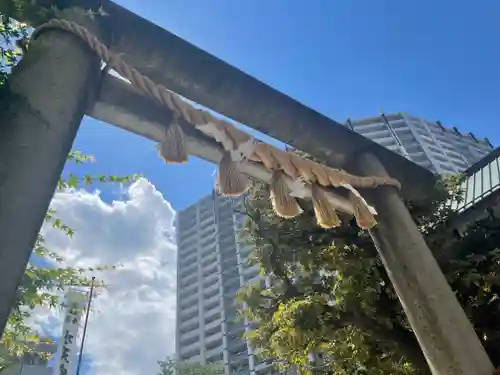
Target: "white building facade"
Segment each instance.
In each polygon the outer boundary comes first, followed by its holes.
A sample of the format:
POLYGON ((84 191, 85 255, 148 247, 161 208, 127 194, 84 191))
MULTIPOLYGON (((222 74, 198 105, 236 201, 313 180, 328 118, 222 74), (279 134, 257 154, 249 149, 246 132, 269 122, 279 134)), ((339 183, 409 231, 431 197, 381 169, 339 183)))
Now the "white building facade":
POLYGON ((246 262, 252 248, 238 238, 237 231, 243 224, 243 216, 236 211, 242 211, 243 198, 226 198, 213 194, 178 213, 177 225, 178 262, 177 269, 177 317, 176 352, 179 359, 204 363, 220 362, 224 364, 225 373, 233 375, 262 375, 271 373, 271 369, 268 363, 258 361, 251 348, 243 337, 244 332, 250 329, 249 323, 241 321, 237 318, 237 307, 235 303, 235 295, 242 285, 252 282, 266 282, 260 277, 258 266, 251 266, 246 262))
POLYGON ((383 114, 378 116, 356 120, 347 120, 345 126, 401 155, 430 170, 435 173, 444 175, 452 173, 461 172, 481 159, 494 149, 488 139, 478 139, 471 133, 463 134, 455 127, 445 127, 438 121, 432 122, 400 112, 401 113, 383 114))

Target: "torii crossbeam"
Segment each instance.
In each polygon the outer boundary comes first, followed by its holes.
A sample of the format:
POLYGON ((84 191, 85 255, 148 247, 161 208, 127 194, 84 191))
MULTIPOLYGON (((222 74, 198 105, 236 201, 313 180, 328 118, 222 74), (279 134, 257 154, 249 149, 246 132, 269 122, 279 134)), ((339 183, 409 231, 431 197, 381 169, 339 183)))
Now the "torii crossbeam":
MULTIPOLYGON (((72 32, 47 27, 37 37, 19 67, 14 70, 9 82, 17 97, 0 109, 0 326, 2 332, 37 235, 82 118, 86 114, 160 142, 171 119, 179 114, 156 104, 128 84, 112 76, 103 77, 99 68, 100 58, 72 32)), ((86 14, 72 10, 58 12, 57 16, 78 23, 120 55, 123 60, 153 81, 184 97, 324 160, 330 166, 385 180, 396 179, 402 184, 401 194, 409 199, 425 198, 434 180, 431 173, 301 104, 110 1, 84 0, 69 0, 59 2, 41 1, 20 13, 12 15, 37 27, 47 20, 36 17, 42 6, 57 5, 62 9, 77 6, 94 9, 102 7, 106 17, 90 17, 86 14)), ((491 375, 492 366, 481 344, 406 208, 398 190, 391 186, 381 186, 362 192, 378 211, 377 224, 370 232, 428 362, 433 374, 491 375)), ((209 137, 183 126, 191 153, 214 162, 220 162, 226 149, 209 137)), ((324 193, 337 210, 356 214, 353 200, 334 189, 324 193)), ((274 177, 267 166, 249 161, 239 163, 243 172, 266 181, 271 181, 274 177)), ((4 3, 0 1, 0 12, 5 13, 4 3)))

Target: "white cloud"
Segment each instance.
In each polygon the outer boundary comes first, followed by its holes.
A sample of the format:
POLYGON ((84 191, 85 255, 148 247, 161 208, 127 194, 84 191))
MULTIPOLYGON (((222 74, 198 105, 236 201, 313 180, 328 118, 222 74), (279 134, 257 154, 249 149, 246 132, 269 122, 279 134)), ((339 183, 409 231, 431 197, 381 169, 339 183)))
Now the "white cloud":
MULTIPOLYGON (((64 256, 71 265, 85 266, 121 264, 122 268, 98 274, 111 286, 107 291, 100 292, 94 303, 95 311, 91 315, 88 327, 85 352, 91 359, 93 366, 91 374, 108 375, 125 375, 156 374, 158 369, 157 361, 174 352, 176 287, 176 249, 173 222, 175 213, 170 205, 156 188, 144 178, 134 183, 128 188, 126 199, 108 204, 102 200, 98 191, 92 193, 82 190, 69 190, 55 195, 52 206, 65 224, 76 230, 73 240, 58 231, 48 228, 44 230, 47 246, 64 256)), ((60 335, 60 314, 39 313, 37 323, 60 335)))

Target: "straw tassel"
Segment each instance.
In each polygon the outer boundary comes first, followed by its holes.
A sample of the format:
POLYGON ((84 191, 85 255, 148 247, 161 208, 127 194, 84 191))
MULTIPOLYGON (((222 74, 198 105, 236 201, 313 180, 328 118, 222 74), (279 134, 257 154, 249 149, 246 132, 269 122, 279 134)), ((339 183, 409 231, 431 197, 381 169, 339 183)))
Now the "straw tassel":
POLYGON ((295 198, 290 195, 290 190, 286 182, 285 176, 282 171, 273 171, 271 183, 271 194, 270 194, 272 205, 274 209, 278 216, 285 218, 292 218, 297 216, 301 214, 302 210, 295 198))
POLYGON ((315 184, 311 184, 313 206, 316 217, 318 224, 323 228, 332 228, 337 227, 341 225, 340 219, 335 210, 331 205, 326 196, 324 192, 320 187, 315 184))
POLYGON ((348 196, 351 203, 354 209, 354 215, 356 219, 357 224, 360 228, 367 229, 374 227, 377 223, 373 214, 370 210, 366 202, 359 196, 355 194, 351 191, 349 191, 348 196))
POLYGON ((180 125, 177 118, 174 118, 169 126, 166 128, 164 140, 159 144, 159 155, 166 163, 173 164, 180 164, 188 162, 188 155, 186 142, 186 138, 180 125))
POLYGON ((239 196, 247 190, 249 185, 249 178, 239 170, 238 163, 232 160, 230 153, 226 151, 223 156, 219 165, 219 172, 217 176, 217 183, 220 193, 225 196, 239 196))

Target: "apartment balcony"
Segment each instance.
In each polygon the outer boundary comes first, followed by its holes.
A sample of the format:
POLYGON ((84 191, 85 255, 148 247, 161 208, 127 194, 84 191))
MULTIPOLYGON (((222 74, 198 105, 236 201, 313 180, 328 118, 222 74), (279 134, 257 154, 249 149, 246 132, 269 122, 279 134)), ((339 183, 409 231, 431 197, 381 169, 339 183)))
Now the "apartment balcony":
POLYGON ((182 309, 186 309, 193 305, 198 303, 198 285, 192 285, 192 286, 185 288, 179 289, 178 291, 179 303, 179 307, 182 309))
POLYGON ((236 375, 248 375, 250 372, 248 361, 246 363, 232 364, 230 366, 230 373, 236 375))
POLYGON ((191 345, 196 344, 198 345, 200 340, 199 336, 191 336, 193 337, 181 339, 179 343, 180 343, 180 348, 189 348, 191 345))
POLYGON ((211 225, 201 229, 200 235, 200 243, 205 244, 205 247, 208 241, 213 241, 211 240, 217 239, 217 226, 215 225, 211 225))
POLYGON ((265 362, 260 362, 254 368, 257 373, 262 374, 266 372, 265 370, 269 368, 271 365, 265 362))
POLYGON ((210 349, 206 348, 205 355, 208 363, 214 363, 219 362, 223 360, 223 356, 222 354, 223 350, 223 346, 221 341, 221 345, 212 349, 210 349))
POLYGON ((217 298, 212 298, 210 302, 205 302, 204 300, 203 307, 204 315, 207 316, 220 310, 221 306, 220 299, 218 295, 217 298))
POLYGON ((205 314, 204 316, 205 321, 204 324, 206 329, 213 327, 212 323, 216 321, 220 321, 221 317, 221 310, 219 309, 212 309, 213 313, 209 314, 205 314))
POLYGON ((218 295, 219 293, 219 283, 217 282, 212 284, 207 287, 204 284, 203 294, 204 292, 204 301, 208 302, 214 295, 218 295))
POLYGON ((202 263, 202 274, 205 282, 209 279, 213 277, 218 276, 219 272, 217 257, 215 253, 214 256, 206 261, 202 263))
POLYGON ((208 212, 208 213, 201 215, 200 216, 199 226, 200 228, 205 229, 206 227, 213 226, 215 223, 214 217, 212 212, 208 212))
POLYGON ((179 230, 181 234, 185 234, 188 236, 190 236, 192 232, 191 233, 192 228, 196 226, 196 216, 189 218, 188 220, 180 219, 178 225, 179 230))
POLYGON ((236 235, 233 229, 231 232, 224 232, 219 234, 219 243, 221 247, 229 247, 231 248, 235 247, 236 241, 236 235))
POLYGON ((181 356, 192 353, 195 355, 197 355, 193 353, 199 353, 200 351, 200 341, 198 341, 186 346, 182 346, 182 344, 181 343, 179 351, 181 355, 181 356))
POLYGON ((214 313, 215 314, 205 316, 205 319, 203 323, 206 330, 211 329, 220 325, 222 321, 220 311, 218 311, 214 313))
POLYGON ((232 218, 230 219, 221 221, 219 224, 219 233, 221 237, 229 236, 234 237, 234 224, 232 218))
POLYGON ((206 309, 213 304, 215 300, 219 300, 220 293, 219 292, 220 287, 219 280, 218 280, 212 284, 208 285, 204 285, 205 289, 204 288, 203 301, 204 309, 206 309))
POLYGON ((242 340, 243 335, 245 331, 245 326, 244 322, 240 321, 236 322, 238 323, 227 323, 227 331, 228 335, 235 337, 234 344, 236 345, 239 340, 242 340))
POLYGON ((214 242, 209 245, 201 248, 203 249, 201 253, 202 262, 206 259, 210 257, 215 257, 216 260, 217 258, 217 254, 216 241, 212 241, 214 242))
POLYGON ((382 139, 374 139, 376 142, 385 147, 389 148, 394 147, 399 148, 399 145, 395 139, 396 138, 390 137, 385 137, 382 139))
POLYGON ((207 325, 204 326, 204 337, 207 337, 218 334, 222 334, 222 328, 223 328, 220 320, 219 319, 215 321, 217 323, 215 326, 214 321, 211 321, 210 323, 211 327, 207 327, 207 325))
POLYGON ((221 319, 222 314, 222 310, 220 306, 220 304, 218 307, 211 310, 209 311, 211 312, 205 312, 204 315, 204 324, 207 325, 211 323, 216 320, 221 319))
POLYGON ((180 258, 179 261, 179 265, 182 267, 189 266, 194 263, 197 263, 198 259, 198 255, 196 254, 193 255, 195 256, 184 257, 180 258))
POLYGON ((203 302, 203 309, 205 312, 204 316, 207 316, 207 312, 210 311, 219 312, 221 308, 221 303, 220 294, 218 292, 212 295, 203 302))
POLYGON ((413 161, 417 163, 422 162, 429 160, 428 156, 422 151, 423 152, 413 153, 409 153, 410 159, 413 161))
POLYGON ((179 325, 179 329, 181 333, 187 332, 198 327, 199 325, 199 316, 197 315, 193 317, 184 321, 181 321, 179 325))
POLYGON ((201 363, 203 359, 202 358, 200 354, 200 350, 196 351, 183 354, 180 355, 180 360, 183 361, 194 363, 201 363))
POLYGON ((198 283, 198 276, 197 272, 195 273, 188 276, 189 277, 181 278, 179 281, 179 286, 182 288, 189 288, 189 287, 198 283))
POLYGON ((196 274, 198 270, 198 264, 196 263, 192 263, 192 264, 184 266, 185 267, 180 267, 179 271, 179 275, 181 280, 188 278, 194 274, 196 274))
POLYGON ((228 347, 233 354, 236 354, 247 350, 248 349, 247 345, 247 341, 245 340, 243 336, 245 332, 243 327, 239 332, 237 332, 231 331, 228 327, 227 339, 227 343, 228 347))
POLYGON ((212 219, 211 221, 206 221, 206 222, 199 226, 199 238, 202 240, 206 240, 206 239, 215 237, 216 233, 216 229, 217 227, 212 219))
POLYGON ((202 285, 204 293, 209 291, 214 290, 214 286, 219 287, 220 285, 219 280, 220 282, 220 278, 218 272, 216 273, 211 275, 204 280, 202 285))
POLYGON ((193 305, 198 303, 198 285, 194 284, 187 287, 181 287, 178 292, 179 294, 179 307, 182 309, 186 309, 193 305))
POLYGON ((195 231, 193 231, 188 233, 187 235, 180 238, 178 244, 179 249, 184 251, 185 250, 191 247, 196 247, 197 241, 197 235, 195 231))
POLYGON ((203 358, 201 356, 199 352, 198 353, 194 353, 192 356, 191 353, 187 353, 186 355, 181 355, 180 357, 181 361, 184 361, 194 363, 199 363, 203 362, 203 358))
POLYGON ((223 257, 221 264, 221 269, 226 270, 233 269, 237 269, 238 265, 236 254, 235 252, 231 252, 229 256, 223 257))
POLYGON ((193 242, 195 243, 190 244, 187 246, 179 246, 178 251, 179 256, 183 257, 181 258, 191 257, 195 256, 197 254, 198 250, 197 242, 193 242))
POLYGON ((214 232, 213 234, 212 234, 208 236, 202 237, 202 239, 200 242, 200 247, 203 249, 210 248, 214 246, 216 244, 217 240, 217 237, 214 232))
POLYGON ((243 258, 248 258, 254 248, 252 244, 249 244, 243 243, 243 245, 240 239, 240 245, 241 243, 240 250, 240 256, 243 258))
MULTIPOLYGON (((199 229, 199 233, 209 232, 211 231, 215 232, 216 227, 215 222, 215 218, 212 216, 206 216, 202 218, 201 217, 198 227, 199 229)), ((203 237, 204 236, 200 237, 203 238, 203 237)))
POLYGON ((250 370, 248 366, 247 367, 240 369, 235 370, 232 372, 230 373, 233 375, 248 375, 250 374, 250 370))
POLYGON ((259 273, 260 271, 260 265, 258 264, 248 264, 244 266, 244 272, 243 270, 244 275, 251 274, 259 273))
POLYGON ((218 267, 217 263, 213 263, 212 265, 208 267, 204 267, 203 272, 204 283, 205 281, 206 283, 208 279, 218 276, 218 267))
POLYGON ((373 132, 386 130, 387 128, 385 124, 382 119, 377 117, 377 118, 370 119, 368 123, 360 121, 355 121, 353 124, 356 131, 361 132, 362 130, 366 132, 373 132))
POLYGON ((187 340, 190 340, 195 338, 199 338, 200 336, 201 331, 197 328, 190 331, 184 333, 180 333, 180 337, 179 338, 181 345, 183 345, 182 343, 187 340))
POLYGON ((384 146, 385 147, 393 152, 398 153, 400 153, 400 149, 399 145, 395 144, 390 145, 384 146))
POLYGON ((220 354, 224 353, 223 352, 223 344, 222 337, 220 340, 212 342, 212 343, 206 345, 205 348, 206 349, 205 356, 206 358, 211 357, 220 358, 220 354), (219 357, 215 352, 214 354, 214 350, 219 352, 219 357))
POLYGON ((198 321, 197 321, 190 325, 191 326, 181 327, 179 325, 179 334, 182 335, 187 334, 191 332, 196 331, 198 332, 200 326, 198 321))
MULTIPOLYGON (((234 352, 230 351, 229 354, 229 363, 231 364, 240 362, 248 359, 248 349, 245 341, 243 344, 238 347, 239 351, 238 352, 234 352)), ((237 348, 231 348, 233 350, 237 348)))
POLYGON ((188 279, 184 279, 184 281, 180 280, 178 282, 179 293, 180 297, 182 295, 183 299, 187 299, 194 294, 198 293, 198 279, 196 274, 195 277, 192 277, 188 279))
POLYGON ((232 267, 224 270, 223 268, 222 272, 222 276, 223 280, 228 279, 236 278, 239 277, 239 271, 237 265, 236 267, 232 267))
POLYGON ((213 320, 208 323, 205 323, 204 327, 205 331, 208 331, 217 327, 220 327, 222 323, 222 321, 220 317, 220 313, 219 316, 218 315, 217 319, 213 320))
POLYGON ((189 317, 198 315, 198 311, 199 311, 197 302, 186 308, 181 308, 179 311, 180 315, 183 316, 189 317))
POLYGON ((180 327, 182 327, 182 324, 185 323, 193 321, 193 319, 197 321, 199 317, 199 314, 197 310, 195 311, 189 315, 184 314, 180 313, 178 319, 179 319, 181 324, 180 327))
MULTIPOLYGON (((229 288, 225 290, 223 294, 223 298, 227 301, 235 300, 234 299, 237 293, 240 289, 240 286, 237 287, 233 288, 229 288)), ((234 303, 236 301, 233 301, 233 305, 234 303)))
POLYGON ((259 275, 261 274, 258 274, 248 279, 245 276, 245 285, 258 283, 264 280, 262 276, 259 275))
POLYGON ((243 271, 243 276, 245 280, 245 283, 247 280, 251 280, 257 277, 260 277, 260 267, 258 266, 253 266, 248 268, 243 271))
POLYGON ((207 337, 205 337, 205 345, 210 348, 217 347, 221 346, 223 341, 222 342, 223 336, 222 332, 219 332, 217 333, 207 337))
POLYGON ((196 303, 197 303, 198 298, 197 293, 198 295, 198 284, 193 284, 188 287, 184 288, 179 288, 179 299, 181 302, 181 308, 188 308, 191 304, 196 303))
POLYGON ((231 227, 233 223, 233 209, 229 207, 219 207, 218 211, 219 215, 218 216, 219 220, 219 224, 224 227, 229 224, 230 224, 231 227))
POLYGON ((393 139, 391 132, 386 128, 386 129, 378 131, 369 131, 363 130, 362 135, 367 138, 377 140, 377 143, 379 140, 388 139, 393 139))
POLYGON ((231 278, 227 277, 223 277, 222 280, 223 290, 225 290, 233 288, 239 288, 240 286, 240 278, 239 274, 234 274, 231 278))
POLYGON ((203 268, 209 268, 217 264, 217 255, 215 251, 213 252, 212 252, 205 254, 202 253, 202 259, 201 263, 203 268))

